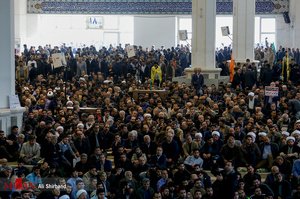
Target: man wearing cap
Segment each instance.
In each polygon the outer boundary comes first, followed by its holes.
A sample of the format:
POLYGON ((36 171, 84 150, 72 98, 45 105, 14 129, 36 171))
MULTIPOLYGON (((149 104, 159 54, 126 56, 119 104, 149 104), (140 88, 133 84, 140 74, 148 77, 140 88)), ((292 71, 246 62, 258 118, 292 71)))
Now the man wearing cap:
POLYGON ((220 137, 220 132, 218 131, 213 131, 212 134, 214 142, 215 143, 217 144, 218 151, 219 153, 221 149, 224 143, 224 142, 220 137))
POLYGON ((300 131, 299 130, 295 130, 291 135, 292 136, 295 138, 295 144, 299 146, 300 146, 300 131))
POLYGON ((273 158, 277 156, 279 152, 279 148, 277 144, 271 142, 269 137, 267 136, 265 136, 263 142, 259 144, 259 146, 261 153, 261 161, 257 164, 256 168, 262 168, 266 166, 268 166, 265 168, 270 169, 272 166, 273 162, 273 158))
POLYGON ((78 192, 76 194, 76 198, 79 199, 89 199, 89 195, 88 194, 84 189, 82 189, 78 190, 78 192))
POLYGON ((36 144, 36 139, 34 135, 30 135, 27 142, 23 144, 20 153, 20 158, 22 158, 26 164, 31 164, 36 165, 37 163, 40 159, 40 146, 37 142, 36 144))
POLYGON ((254 113, 255 107, 257 106, 258 100, 255 96, 254 98, 255 94, 253 92, 249 92, 248 95, 247 100, 246 98, 246 103, 249 108, 250 109, 248 109, 251 114, 254 113))
POLYGON ((297 159, 300 151, 300 147, 296 145, 294 145, 295 141, 295 138, 291 136, 286 138, 286 145, 283 146, 280 150, 280 156, 281 156, 287 159, 292 162, 296 159, 297 159))
POLYGON ((206 169, 210 169, 211 163, 212 165, 213 158, 214 156, 219 155, 219 150, 217 145, 214 141, 212 136, 207 136, 206 138, 206 142, 202 148, 200 153, 202 158, 204 162, 203 163, 203 168, 206 169))

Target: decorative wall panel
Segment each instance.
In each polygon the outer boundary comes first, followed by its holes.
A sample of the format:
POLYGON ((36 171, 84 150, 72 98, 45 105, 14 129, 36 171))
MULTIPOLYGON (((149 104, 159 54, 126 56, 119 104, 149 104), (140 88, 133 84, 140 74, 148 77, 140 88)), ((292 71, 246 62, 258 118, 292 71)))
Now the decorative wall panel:
MULTIPOLYGON (((134 15, 138 14, 171 15, 190 15, 192 11, 192 0, 27 0, 27 13, 34 14, 107 14, 116 14, 114 15, 123 14, 134 15)), ((289 0, 256 0, 256 14, 280 14, 289 11, 289 0)), ((233 8, 233 4, 232 0, 217 0, 216 10, 218 14, 232 14, 233 8)))

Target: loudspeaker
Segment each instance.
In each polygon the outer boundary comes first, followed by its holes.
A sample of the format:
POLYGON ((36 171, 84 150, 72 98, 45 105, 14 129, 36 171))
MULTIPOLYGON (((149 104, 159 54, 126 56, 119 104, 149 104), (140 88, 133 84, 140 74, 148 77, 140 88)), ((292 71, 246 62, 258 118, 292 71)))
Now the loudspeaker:
POLYGON ((284 12, 283 15, 285 23, 287 23, 287 24, 291 22, 290 19, 288 12, 284 12))
POLYGON ((181 41, 184 41, 188 39, 187 32, 187 30, 179 30, 179 37, 181 41))
POLYGON ((223 27, 221 27, 222 35, 222 36, 226 36, 230 35, 229 27, 227 26, 223 27))

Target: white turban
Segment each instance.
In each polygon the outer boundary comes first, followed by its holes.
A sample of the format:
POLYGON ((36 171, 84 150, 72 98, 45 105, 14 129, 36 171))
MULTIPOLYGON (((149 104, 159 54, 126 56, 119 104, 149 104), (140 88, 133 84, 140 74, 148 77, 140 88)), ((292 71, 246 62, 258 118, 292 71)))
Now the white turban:
POLYGON ((83 189, 81 189, 77 192, 76 197, 79 198, 79 197, 82 193, 86 193, 87 195, 87 192, 83 189))
POLYGON ((290 136, 286 138, 286 142, 290 141, 288 140, 293 140, 295 143, 295 138, 291 136, 290 136))
POLYGON ((284 131, 283 130, 282 135, 284 135, 289 136, 290 134, 288 132, 284 131))
POLYGON ((296 124, 299 123, 300 123, 300 120, 298 120, 297 119, 296 124))
POLYGON ((70 102, 73 106, 73 102, 71 101, 67 101, 67 106, 70 102))
POLYGON ((253 132, 250 132, 246 135, 254 136, 252 137, 256 138, 256 134, 253 132))
POLYGON ((249 92, 248 95, 248 96, 252 96, 252 98, 255 94, 253 92, 249 92))
POLYGON ((220 133, 218 131, 214 131, 213 130, 212 135, 218 135, 216 136, 220 137, 220 133))
POLYGON ((268 135, 264 132, 261 132, 257 134, 260 136, 264 136, 268 135))
POLYGON ((84 124, 83 123, 79 123, 77 126, 77 127, 81 127, 80 126, 84 127, 84 124))
POLYGON ((296 130, 292 133, 292 136, 296 135, 294 134, 299 134, 300 136, 300 131, 296 130))
POLYGON ((151 118, 151 114, 147 113, 149 114, 145 114, 145 117, 147 117, 147 116, 151 118))
POLYGON ((55 129, 58 131, 60 129, 64 130, 63 126, 59 126, 55 129))
POLYGON ((69 199, 71 198, 67 195, 62 195, 64 196, 59 197, 59 199, 69 199))
POLYGON ((197 133, 196 132, 195 137, 200 136, 202 139, 202 134, 201 133, 197 133))

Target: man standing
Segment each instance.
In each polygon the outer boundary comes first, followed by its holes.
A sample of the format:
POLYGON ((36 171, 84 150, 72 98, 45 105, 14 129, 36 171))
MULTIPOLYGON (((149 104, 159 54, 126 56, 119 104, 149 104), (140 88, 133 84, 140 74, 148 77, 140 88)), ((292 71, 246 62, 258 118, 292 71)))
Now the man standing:
POLYGON ((220 175, 217 176, 217 180, 219 184, 220 182, 220 188, 218 194, 220 196, 222 195, 224 199, 232 199, 234 196, 235 188, 238 182, 238 178, 236 173, 234 169, 234 165, 232 161, 228 161, 225 166, 224 170, 222 171, 220 175))
POLYGON ((192 75, 192 78, 191 83, 194 88, 199 91, 199 89, 201 89, 204 84, 204 77, 201 73, 201 68, 195 68, 194 70, 195 74, 192 75))

